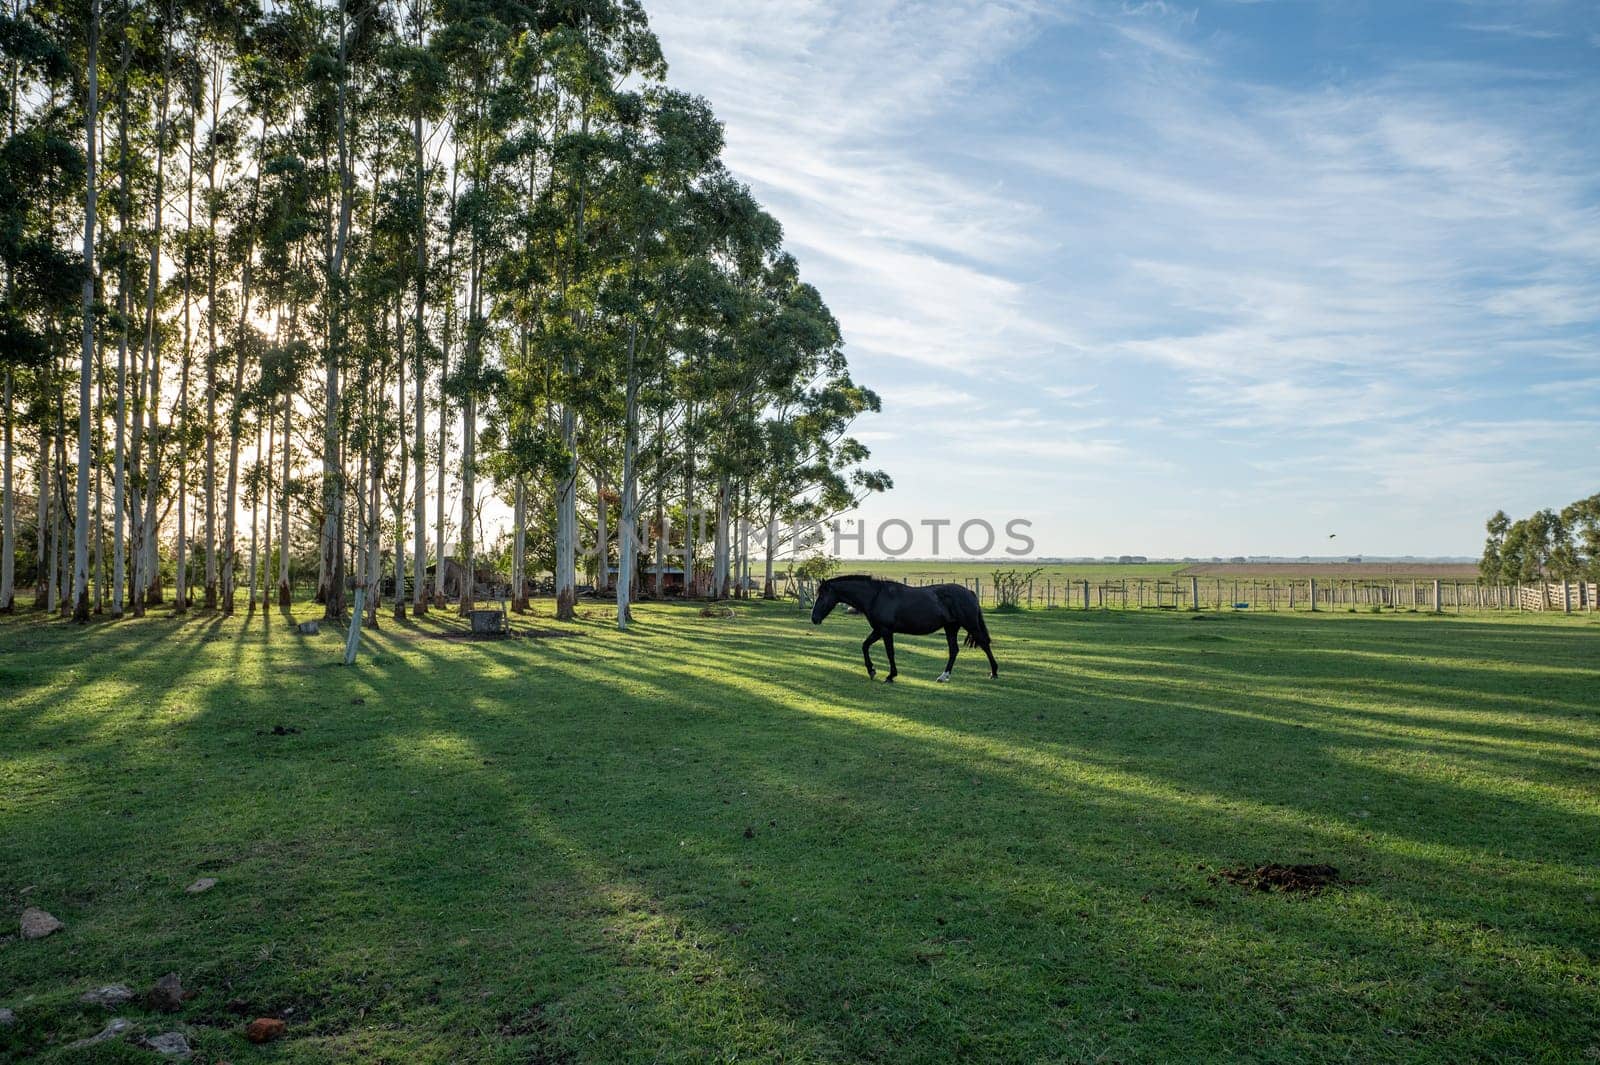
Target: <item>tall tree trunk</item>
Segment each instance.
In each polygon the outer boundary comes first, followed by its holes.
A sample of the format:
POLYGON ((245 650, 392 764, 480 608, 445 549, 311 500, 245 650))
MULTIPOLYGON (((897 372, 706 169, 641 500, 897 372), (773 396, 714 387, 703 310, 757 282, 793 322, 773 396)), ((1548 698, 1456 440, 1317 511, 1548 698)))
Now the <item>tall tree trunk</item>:
POLYGON ((245 370, 248 353, 247 337, 249 312, 252 298, 253 264, 259 197, 269 124, 265 113, 262 120, 247 221, 248 228, 242 261, 240 302, 235 339, 235 353, 230 406, 230 431, 227 484, 224 496, 223 566, 222 581, 224 614, 232 614, 235 608, 236 552, 235 533, 240 453, 242 445, 242 426, 245 370))
POLYGON ((531 608, 527 597, 526 548, 527 486, 524 478, 518 474, 514 487, 513 549, 512 570, 512 609, 517 612, 526 612, 531 608))
POLYGON ((250 537, 249 558, 247 574, 247 617, 254 614, 256 607, 256 584, 259 572, 258 561, 258 522, 262 491, 261 493, 262 444, 260 428, 258 424, 256 433, 255 448, 255 460, 249 473, 249 477, 254 479, 254 491, 247 490, 250 494, 250 537))
MULTIPOLYGON (((89 493, 91 437, 91 391, 96 344, 94 316, 95 288, 95 261, 94 248, 97 205, 96 129, 98 97, 98 42, 100 23, 100 0, 91 0, 87 50, 87 98, 85 107, 86 187, 83 253, 85 270, 82 291, 82 348, 79 381, 79 414, 73 592, 74 620, 85 624, 89 617, 88 561, 89 539, 89 493)), ((7 523, 6 538, 9 547, 9 419, 7 423, 6 486, 7 523)), ((7 404, 9 408, 10 374, 7 378, 7 404)))
MULTIPOLYGON (((189 605, 187 500, 188 496, 188 443, 190 427, 189 393, 192 358, 192 255, 194 168, 198 121, 191 121, 186 162, 185 187, 184 246, 182 311, 183 329, 177 418, 181 443, 177 450, 177 539, 175 555, 175 614, 186 614, 189 605)), ((198 62, 198 48, 193 59, 198 62)))
POLYGON ((341 467, 341 435, 339 429, 340 380, 339 365, 345 343, 345 319, 344 266, 351 221, 353 179, 347 133, 347 96, 348 92, 346 7, 342 0, 339 6, 339 80, 336 104, 336 122, 340 195, 336 236, 329 273, 330 312, 333 324, 326 359, 326 399, 323 471, 324 526, 322 534, 322 549, 327 577, 325 619, 338 620, 344 615, 344 564, 343 519, 344 495, 341 467))
MULTIPOLYGON (((119 320, 118 354, 115 385, 117 400, 115 424, 113 487, 113 547, 112 612, 113 618, 120 618, 123 612, 123 598, 126 581, 126 545, 124 541, 123 523, 127 515, 127 459, 124 443, 127 424, 127 372, 129 305, 127 255, 120 256, 118 304, 119 320)), ((128 70, 131 58, 128 37, 124 31, 122 38, 119 78, 118 137, 121 198, 118 207, 118 237, 126 237, 130 227, 131 194, 129 173, 130 163, 127 133, 128 119, 128 70)))
POLYGON ((14 416, 12 408, 13 390, 13 375, 9 366, 5 371, 3 391, 3 454, 3 472, 0 476, 0 613, 9 614, 15 611, 15 559, 16 521, 14 485, 14 416))
POLYGON ((729 533, 730 479, 728 472, 724 471, 718 474, 717 508, 713 552, 712 598, 718 599, 727 598, 729 579, 729 533))
POLYGON ((619 523, 619 560, 617 590, 617 620, 619 629, 625 631, 631 621, 630 601, 635 579, 637 532, 637 493, 638 379, 636 352, 637 340, 637 323, 630 323, 627 343, 623 462, 621 512, 619 523))
MULTIPOLYGON (((376 403, 372 405, 369 421, 369 496, 366 508, 365 543, 365 562, 362 578, 367 588, 365 625, 376 630, 379 625, 378 616, 381 603, 381 505, 380 491, 383 467, 384 445, 382 434, 375 426, 377 419, 376 403)), ((377 395, 382 396, 383 375, 380 369, 377 385, 377 395)))
POLYGON ((143 359, 148 371, 148 438, 149 458, 143 490, 145 511, 140 527, 142 553, 136 568, 143 578, 137 584, 135 593, 146 604, 160 603, 161 585, 159 561, 159 535, 157 515, 160 479, 160 454, 159 415, 161 384, 160 353, 156 346, 157 318, 164 205, 165 156, 170 85, 172 4, 166 4, 160 96, 157 114, 157 146, 155 162, 151 244, 148 268, 143 359))
MULTIPOLYGON (((455 231, 452 226, 447 238, 446 257, 448 276, 441 354, 439 415, 438 422, 438 456, 435 539, 436 547, 433 589, 435 607, 442 609, 447 605, 446 586, 446 470, 449 447, 449 402, 447 387, 456 305, 455 231)), ((458 203, 460 161, 459 140, 453 149, 450 205, 452 216, 458 203)))
MULTIPOLYGON (((293 391, 289 390, 283 396, 283 454, 279 488, 280 494, 279 516, 280 526, 277 586, 279 607, 286 609, 292 605, 290 561, 290 491, 291 457, 293 453, 292 426, 293 391)), ((294 336, 291 327, 291 341, 294 336)))
POLYGON ((474 608, 475 574, 474 528, 476 425, 477 398, 476 383, 480 368, 482 323, 481 318, 481 270, 480 249, 475 235, 472 265, 469 278, 469 312, 466 357, 463 373, 466 383, 463 401, 462 513, 461 550, 464 573, 459 611, 464 617, 474 608))
POLYGON ((51 441, 47 426, 41 421, 39 432, 40 458, 36 468, 38 475, 38 493, 36 509, 35 596, 35 608, 49 608, 49 588, 51 577, 46 565, 48 557, 51 504, 50 476, 51 472, 51 441))
MULTIPOLYGON (((416 255, 416 295, 413 315, 414 401, 414 430, 413 451, 415 492, 413 512, 414 532, 413 571, 413 614, 424 616, 428 609, 428 597, 424 580, 427 562, 426 499, 425 360, 427 344, 425 318, 427 287, 428 214, 426 199, 426 171, 424 161, 423 117, 420 104, 413 116, 413 145, 417 210, 416 255)), ((418 0, 413 9, 416 27, 416 46, 421 49, 424 36, 424 5, 418 0)))
POLYGON ((656 599, 663 598, 666 560, 670 550, 670 533, 666 523, 665 508, 665 408, 658 408, 658 415, 655 444, 657 457, 654 484, 655 534, 653 594, 656 599))
POLYGON ((610 548, 610 511, 604 467, 597 464, 594 473, 596 499, 595 590, 602 593, 610 590, 609 572, 610 548))
MULTIPOLYGON (((218 607, 219 565, 217 531, 217 445, 218 341, 217 336, 218 306, 217 227, 220 202, 216 187, 217 153, 213 145, 208 154, 207 304, 208 342, 206 364, 206 403, 204 493, 206 501, 204 606, 209 611, 218 607)), ((209 107, 213 129, 220 120, 222 87, 220 50, 212 58, 209 107)))
MULTIPOLYGON (((49 546, 49 567, 47 572, 44 602, 47 613, 55 613, 59 604, 58 590, 60 586, 59 575, 61 563, 61 529, 60 508, 58 500, 60 474, 58 462, 52 472, 52 481, 44 489, 46 496, 51 500, 48 538, 49 546)), ((58 452, 60 448, 59 436, 52 436, 58 452)))
POLYGON ((684 439, 685 443, 684 494, 684 593, 686 598, 697 595, 699 590, 695 572, 695 560, 698 552, 699 524, 695 506, 695 453, 693 431, 694 407, 692 401, 686 405, 684 439))
MULTIPOLYGON (((561 436, 567 464, 558 486, 557 540, 556 549, 556 616, 565 621, 575 617, 576 584, 577 516, 576 482, 578 469, 575 411, 570 397, 562 397, 561 436)), ((561 285, 563 299, 569 282, 576 279, 585 232, 587 188, 584 178, 585 168, 579 167, 573 224, 574 237, 569 267, 561 285)), ((572 344, 563 345, 562 371, 570 382, 576 370, 572 355, 572 344)), ((590 117, 586 98, 582 107, 580 136, 586 138, 589 131, 590 117)), ((581 315, 575 309, 572 314, 574 327, 581 327, 581 315)))
MULTIPOLYGON (((263 499, 263 544, 260 575, 260 603, 264 618, 264 625, 270 622, 270 593, 273 585, 272 574, 274 514, 274 500, 272 470, 272 458, 276 441, 276 420, 271 402, 263 404, 263 415, 267 423, 268 442, 264 454, 258 450, 258 476, 259 493, 263 499)), ((252 610, 256 590, 255 577, 251 577, 252 610)))
POLYGON ((397 352, 397 404, 396 435, 400 449, 398 469, 399 482, 393 497, 393 513, 395 529, 393 574, 394 578, 394 600, 393 615, 396 620, 404 620, 406 616, 406 552, 404 518, 409 456, 407 438, 405 360, 404 346, 405 328, 402 294, 396 297, 395 317, 397 352))

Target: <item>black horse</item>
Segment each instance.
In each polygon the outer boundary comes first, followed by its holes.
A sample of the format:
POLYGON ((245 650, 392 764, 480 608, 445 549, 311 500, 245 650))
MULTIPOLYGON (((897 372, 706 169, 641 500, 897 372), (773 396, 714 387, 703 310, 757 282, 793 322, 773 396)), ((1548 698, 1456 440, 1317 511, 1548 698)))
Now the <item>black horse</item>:
POLYGON ((998 665, 991 651, 991 642, 977 597, 965 586, 950 583, 918 588, 864 576, 842 576, 821 582, 812 614, 812 624, 820 624, 841 601, 866 616, 873 630, 861 647, 870 679, 877 675, 870 652, 871 644, 882 639, 888 656, 890 671, 886 681, 891 683, 897 675, 893 638, 895 634, 926 635, 943 629, 948 639, 949 656, 945 671, 936 679, 940 682, 948 681, 958 653, 957 631, 965 628, 967 646, 982 649, 988 658, 992 678, 998 677, 998 665))

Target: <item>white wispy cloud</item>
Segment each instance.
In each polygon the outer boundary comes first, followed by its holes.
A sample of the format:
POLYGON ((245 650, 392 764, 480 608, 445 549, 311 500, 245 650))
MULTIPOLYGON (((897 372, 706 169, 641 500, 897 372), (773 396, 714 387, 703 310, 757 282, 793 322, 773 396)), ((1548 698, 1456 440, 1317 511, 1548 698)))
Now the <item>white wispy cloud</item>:
POLYGON ((728 125, 727 160, 784 223, 788 241, 841 320, 857 375, 886 397, 875 445, 907 495, 924 473, 944 493, 1038 495, 1041 485, 1098 484, 1149 494, 1207 481, 1207 498, 1238 501, 1237 527, 1256 519, 1258 499, 1224 493, 1219 471, 1258 471, 1276 490, 1332 509, 1379 492, 1395 513, 1449 513, 1476 531, 1469 491, 1557 492, 1577 467, 1550 454, 1593 454, 1600 427, 1567 419, 1562 437, 1518 409, 1487 417, 1513 398, 1568 397, 1592 378, 1600 350, 1600 152, 1581 135, 1600 100, 1600 79, 1518 64, 1515 51, 1562 35, 1583 42, 1561 4, 1463 5, 1438 23, 1512 49, 1492 63, 1475 51, 1276 80, 1240 73, 1238 36, 1215 32, 1204 11, 1169 3, 1021 0, 651 0, 675 82, 707 95, 728 125), (927 419, 959 419, 959 433, 928 433, 927 419), (1551 381, 1542 394, 1516 383, 1520 374, 1551 381))

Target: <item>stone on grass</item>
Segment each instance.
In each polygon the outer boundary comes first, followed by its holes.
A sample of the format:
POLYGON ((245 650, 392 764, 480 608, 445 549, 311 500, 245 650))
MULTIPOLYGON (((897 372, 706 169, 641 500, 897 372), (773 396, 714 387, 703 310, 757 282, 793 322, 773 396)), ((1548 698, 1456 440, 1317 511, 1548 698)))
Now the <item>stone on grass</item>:
POLYGON ((0 1008, 0 1028, 10 1027, 16 1024, 17 1020, 16 1015, 13 1010, 6 1008, 0 1008))
POLYGON ((320 630, 318 621, 312 620, 299 623, 296 628, 297 633, 303 635, 318 635, 320 630))
POLYGON ((132 1026, 131 1022, 124 1018, 113 1018, 100 1032, 93 1036, 82 1039, 68 1045, 67 1049, 81 1049, 110 1041, 119 1037, 129 1030, 132 1026))
POLYGON ((23 912, 21 918, 21 934, 24 939, 37 939, 45 937, 64 928, 64 923, 49 913, 35 907, 28 907, 23 912))
POLYGON ((185 1037, 181 1032, 174 1031, 163 1033, 143 1039, 143 1045, 150 1049, 162 1054, 172 1056, 187 1056, 191 1053, 191 1049, 185 1037))
POLYGON ((80 1001, 87 1004, 100 1006, 109 1009, 114 1008, 132 1000, 135 993, 125 985, 119 984, 111 984, 94 989, 82 995, 80 1001))
POLYGON ((148 991, 145 998, 146 1004, 149 1009, 160 1012, 177 1012, 183 1007, 184 994, 179 975, 175 973, 168 973, 158 980, 148 991))
POLYGON ((218 882, 215 878, 207 877, 203 877, 198 879, 185 889, 187 893, 194 894, 198 894, 207 891, 216 886, 218 882))
POLYGON ((286 1022, 276 1018, 257 1018, 248 1025, 245 1033, 247 1038, 253 1043, 261 1044, 280 1038, 286 1030, 286 1022))

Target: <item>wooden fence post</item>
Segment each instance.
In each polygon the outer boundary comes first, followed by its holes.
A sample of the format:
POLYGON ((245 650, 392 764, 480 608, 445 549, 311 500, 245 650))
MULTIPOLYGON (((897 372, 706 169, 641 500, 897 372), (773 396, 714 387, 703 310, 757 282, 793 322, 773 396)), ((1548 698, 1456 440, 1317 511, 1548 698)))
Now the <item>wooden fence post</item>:
POLYGON ((1317 588, 1315 578, 1309 578, 1309 589, 1310 609, 1312 613, 1318 611, 1317 600, 1317 588))
POLYGON ((1191 607, 1193 611, 1200 611, 1200 605, 1198 595, 1198 578, 1195 576, 1191 576, 1191 607))
POLYGON ((1433 613, 1442 613, 1442 581, 1436 578, 1433 583, 1433 613))

